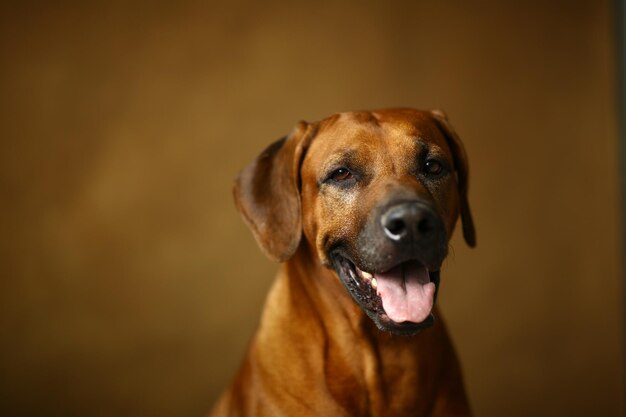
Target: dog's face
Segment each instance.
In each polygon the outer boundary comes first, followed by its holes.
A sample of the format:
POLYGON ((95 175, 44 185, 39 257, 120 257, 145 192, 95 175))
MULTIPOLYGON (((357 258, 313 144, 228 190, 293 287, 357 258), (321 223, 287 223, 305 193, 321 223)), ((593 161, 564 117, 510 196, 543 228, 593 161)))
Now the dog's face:
POLYGON ((288 139, 269 148, 240 177, 235 195, 239 206, 263 249, 274 259, 287 260, 295 251, 303 235, 321 263, 332 268, 353 299, 381 329, 410 335, 433 322, 431 313, 438 287, 440 266, 447 253, 448 243, 460 211, 463 218, 465 238, 470 245, 474 245, 474 232, 467 200, 467 163, 462 145, 441 112, 419 112, 408 108, 368 112, 344 113, 332 116, 314 125, 300 124, 288 139))

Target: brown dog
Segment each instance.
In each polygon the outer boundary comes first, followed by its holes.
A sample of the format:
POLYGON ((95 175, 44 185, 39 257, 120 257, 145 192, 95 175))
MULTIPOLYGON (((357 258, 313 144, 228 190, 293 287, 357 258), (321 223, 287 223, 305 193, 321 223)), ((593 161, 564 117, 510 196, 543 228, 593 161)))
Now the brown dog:
POLYGON ((390 109, 336 114, 317 123, 300 122, 288 137, 271 145, 239 175, 234 191, 236 204, 264 252, 273 259, 284 263, 269 294, 258 330, 234 382, 215 407, 213 416, 466 416, 470 414, 457 359, 443 323, 439 320, 430 330, 420 331, 434 324, 432 311, 440 279, 439 269, 447 253, 448 242, 460 213, 465 241, 474 247, 475 234, 467 199, 468 167, 464 148, 442 112, 390 109))

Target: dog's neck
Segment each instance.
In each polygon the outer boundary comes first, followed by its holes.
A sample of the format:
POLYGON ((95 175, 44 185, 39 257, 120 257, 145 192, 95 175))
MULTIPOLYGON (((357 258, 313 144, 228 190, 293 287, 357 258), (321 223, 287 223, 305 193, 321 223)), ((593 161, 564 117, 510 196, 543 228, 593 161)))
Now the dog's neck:
MULTIPOLYGON (((293 380, 273 381, 276 383, 297 386, 307 380, 302 375, 317 375, 318 380, 325 380, 327 385, 324 391, 348 410, 365 409, 380 409, 383 416, 388 394, 396 384, 406 383, 402 377, 407 366, 416 366, 411 337, 397 336, 379 331, 371 320, 350 297, 334 271, 324 266, 306 250, 298 250, 293 258, 281 265, 281 269, 268 297, 258 334, 256 346, 262 350, 270 347, 284 349, 284 359, 293 370, 293 380), (271 340, 281 340, 281 347, 276 347, 271 340), (311 340, 306 345, 301 340, 311 340)), ((265 354, 259 350, 259 359, 265 354)))

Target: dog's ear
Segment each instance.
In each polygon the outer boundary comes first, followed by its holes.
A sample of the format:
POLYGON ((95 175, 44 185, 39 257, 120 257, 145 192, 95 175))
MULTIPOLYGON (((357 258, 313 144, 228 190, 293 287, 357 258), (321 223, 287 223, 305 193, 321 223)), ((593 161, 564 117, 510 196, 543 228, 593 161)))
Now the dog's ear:
POLYGON ((299 176, 300 166, 306 149, 314 133, 313 127, 305 122, 299 122, 291 134, 273 143, 267 148, 250 164, 237 177, 233 192, 236 205, 264 253, 273 260, 282 262, 290 258, 295 252, 301 239, 302 229, 299 176))
POLYGON ((431 110, 430 112, 433 116, 439 127, 443 131, 453 156, 453 160, 458 178, 458 184, 460 203, 460 211, 464 236, 465 240, 469 246, 475 247, 476 243, 476 235, 468 199, 469 171, 467 154, 463 145, 459 137, 450 124, 446 114, 441 110, 431 110))

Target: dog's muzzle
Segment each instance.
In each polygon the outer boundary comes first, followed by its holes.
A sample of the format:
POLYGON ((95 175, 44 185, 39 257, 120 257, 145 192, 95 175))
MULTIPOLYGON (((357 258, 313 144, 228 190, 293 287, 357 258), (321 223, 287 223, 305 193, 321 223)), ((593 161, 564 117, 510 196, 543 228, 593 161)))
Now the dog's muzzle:
POLYGON ((440 217, 430 204, 419 200, 403 201, 383 207, 377 211, 364 227, 357 240, 355 247, 340 246, 331 254, 337 272, 351 296, 381 329, 402 333, 412 333, 431 324, 433 320, 431 313, 435 301, 438 288, 440 266, 447 253, 447 236, 445 227, 440 217))

